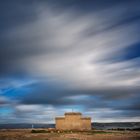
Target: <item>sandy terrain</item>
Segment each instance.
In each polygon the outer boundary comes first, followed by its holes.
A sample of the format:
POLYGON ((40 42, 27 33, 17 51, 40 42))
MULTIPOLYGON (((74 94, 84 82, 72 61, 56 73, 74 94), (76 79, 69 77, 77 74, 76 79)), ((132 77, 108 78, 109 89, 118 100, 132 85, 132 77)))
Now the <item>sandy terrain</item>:
POLYGON ((48 133, 31 133, 31 130, 23 129, 19 129, 21 130, 0 130, 0 140, 140 140, 140 132, 128 131, 107 131, 102 133, 102 131, 101 130, 98 134, 98 130, 97 132, 90 133, 86 132, 82 133, 81 132, 73 133, 72 132, 66 133, 58 133, 54 132, 48 133))

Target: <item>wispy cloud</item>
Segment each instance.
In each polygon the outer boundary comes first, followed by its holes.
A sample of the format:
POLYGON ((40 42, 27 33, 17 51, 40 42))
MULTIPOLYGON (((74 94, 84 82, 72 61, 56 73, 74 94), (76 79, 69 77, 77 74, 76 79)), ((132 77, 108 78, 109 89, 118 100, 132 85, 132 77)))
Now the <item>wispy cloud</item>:
MULTIPOLYGON (((28 10, 26 11, 15 9, 18 18, 21 14, 25 16, 21 23, 16 18, 17 24, 15 27, 12 23, 6 26, 2 36, 0 36, 2 45, 0 48, 0 73, 2 84, 0 84, 2 95, 5 98, 12 100, 13 112, 16 112, 14 118, 18 118, 18 112, 22 113, 26 121, 29 120, 25 114, 31 109, 32 116, 39 117, 40 112, 34 110, 34 108, 42 108, 43 111, 47 107, 52 107, 53 116, 62 113, 62 108, 66 109, 71 108, 74 104, 81 111, 85 110, 102 109, 108 111, 110 116, 106 115, 106 116, 97 115, 97 121, 104 117, 107 119, 107 116, 111 120, 111 113, 115 114, 112 118, 116 117, 116 113, 125 119, 125 118, 133 116, 134 120, 140 116, 139 109, 135 110, 140 104, 136 101, 139 97, 140 87, 139 88, 140 78, 140 69, 139 65, 140 59, 139 47, 140 41, 139 42, 140 32, 139 28, 140 20, 140 9, 137 2, 126 2, 122 1, 115 4, 111 3, 106 4, 103 2, 99 4, 98 2, 92 3, 86 3, 84 10, 82 7, 84 2, 78 3, 72 3, 68 5, 64 1, 60 1, 60 3, 48 1, 49 2, 21 3, 16 3, 20 9, 26 8, 28 10), (88 4, 89 10, 86 7, 88 4), (56 110, 61 110, 60 113, 56 110)), ((5 12, 4 17, 9 17, 5 12)), ((15 15, 14 11, 9 14, 15 15)), ((93 115, 97 113, 94 110, 93 115)))

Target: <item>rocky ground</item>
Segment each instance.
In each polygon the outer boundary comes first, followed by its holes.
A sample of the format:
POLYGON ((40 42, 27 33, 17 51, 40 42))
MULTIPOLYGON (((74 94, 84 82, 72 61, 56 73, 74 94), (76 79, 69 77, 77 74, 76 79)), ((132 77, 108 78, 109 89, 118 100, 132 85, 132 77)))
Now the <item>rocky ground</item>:
POLYGON ((101 131, 83 132, 55 132, 51 131, 48 133, 45 132, 41 133, 32 133, 30 129, 19 129, 17 130, 0 130, 0 140, 140 140, 140 132, 136 131, 101 131))

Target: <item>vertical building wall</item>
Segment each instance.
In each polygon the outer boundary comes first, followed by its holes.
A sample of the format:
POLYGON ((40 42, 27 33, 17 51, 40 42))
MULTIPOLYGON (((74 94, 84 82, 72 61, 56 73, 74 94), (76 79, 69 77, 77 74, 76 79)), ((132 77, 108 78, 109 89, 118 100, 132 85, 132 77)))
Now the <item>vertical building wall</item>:
POLYGON ((89 130, 91 130, 91 118, 81 118, 82 122, 82 129, 89 130))
POLYGON ((91 118, 87 117, 86 118, 82 118, 82 117, 81 113, 65 113, 65 117, 58 117, 55 119, 56 123, 56 129, 67 130, 90 130, 91 128, 91 118))
POLYGON ((55 119, 56 124, 55 128, 56 126, 56 129, 61 129, 65 128, 65 118, 59 118, 61 117, 55 119))
POLYGON ((80 129, 81 127, 81 115, 79 114, 72 114, 68 115, 65 115, 65 129, 69 129, 67 130, 72 129, 80 129))

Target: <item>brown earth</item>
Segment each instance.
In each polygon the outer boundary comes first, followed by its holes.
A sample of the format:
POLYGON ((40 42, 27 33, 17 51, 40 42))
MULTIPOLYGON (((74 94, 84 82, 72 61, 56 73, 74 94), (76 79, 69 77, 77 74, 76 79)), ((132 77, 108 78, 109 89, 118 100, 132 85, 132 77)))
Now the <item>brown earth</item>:
POLYGON ((29 129, 19 129, 15 130, 9 129, 11 130, 0 130, 0 140, 140 140, 140 132, 136 131, 101 131, 83 132, 55 132, 51 131, 48 133, 31 133, 31 130, 29 129))

